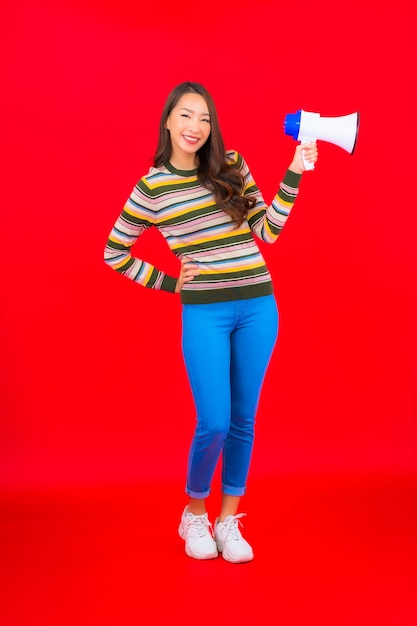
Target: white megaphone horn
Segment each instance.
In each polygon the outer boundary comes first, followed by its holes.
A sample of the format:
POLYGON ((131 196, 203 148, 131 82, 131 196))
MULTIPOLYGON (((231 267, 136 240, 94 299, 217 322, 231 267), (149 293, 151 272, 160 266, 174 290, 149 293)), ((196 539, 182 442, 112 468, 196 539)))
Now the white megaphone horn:
MULTIPOLYGON (((335 144, 351 154, 353 154, 356 145, 359 128, 359 123, 360 117, 358 112, 339 117, 321 117, 319 113, 308 112, 303 110, 299 110, 294 114, 287 114, 284 121, 284 133, 303 143, 307 143, 318 140, 323 140, 335 144)), ((314 169, 314 164, 303 159, 304 165, 306 169, 314 169)))

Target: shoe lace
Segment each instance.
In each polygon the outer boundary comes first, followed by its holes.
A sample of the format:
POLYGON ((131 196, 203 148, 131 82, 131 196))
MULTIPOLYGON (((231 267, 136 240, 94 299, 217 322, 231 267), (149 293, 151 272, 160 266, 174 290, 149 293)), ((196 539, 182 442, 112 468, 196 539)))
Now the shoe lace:
POLYGON ((227 538, 231 538, 232 540, 239 541, 241 538, 241 534, 239 529, 239 525, 243 527, 243 523, 239 520, 247 514, 241 513, 232 517, 228 521, 224 523, 224 529, 222 535, 224 532, 224 540, 227 538))
POLYGON ((197 516, 189 517, 185 520, 188 525, 192 526, 195 531, 200 538, 206 536, 209 532, 213 537, 212 525, 206 516, 202 515, 197 516))

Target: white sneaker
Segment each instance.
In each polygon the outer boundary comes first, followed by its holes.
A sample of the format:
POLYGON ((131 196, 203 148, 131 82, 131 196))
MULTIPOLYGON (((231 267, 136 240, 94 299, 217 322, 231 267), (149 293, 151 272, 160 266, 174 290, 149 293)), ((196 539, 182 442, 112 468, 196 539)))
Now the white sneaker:
POLYGON ((220 522, 217 517, 214 528, 214 534, 218 550, 222 555, 225 560, 234 563, 240 563, 252 560, 254 556, 252 548, 248 542, 243 538, 239 529, 240 519, 246 514, 239 514, 234 516, 230 515, 225 518, 224 522, 220 522))
POLYGON ((178 530, 179 536, 185 540, 185 551, 187 555, 193 558, 202 560, 216 558, 218 554, 216 543, 213 538, 211 524, 208 519, 208 514, 199 515, 195 515, 187 511, 187 507, 185 507, 178 530))

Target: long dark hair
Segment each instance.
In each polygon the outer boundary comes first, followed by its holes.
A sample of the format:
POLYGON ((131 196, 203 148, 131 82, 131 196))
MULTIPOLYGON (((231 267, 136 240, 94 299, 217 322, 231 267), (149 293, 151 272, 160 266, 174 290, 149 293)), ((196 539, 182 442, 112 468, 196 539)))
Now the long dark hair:
POLYGON ((242 174, 231 166, 226 159, 226 153, 222 136, 219 125, 215 104, 210 94, 201 84, 194 82, 183 82, 175 87, 168 96, 161 116, 158 143, 154 158, 154 167, 160 167, 169 161, 172 151, 172 146, 169 132, 166 127, 167 118, 182 96, 187 93, 196 93, 202 96, 207 104, 210 115, 210 134, 206 142, 197 152, 199 162, 197 170, 199 182, 212 191, 216 202, 220 208, 230 216, 235 224, 236 228, 240 226, 246 217, 249 209, 255 205, 255 200, 249 196, 243 196, 244 180, 242 174))

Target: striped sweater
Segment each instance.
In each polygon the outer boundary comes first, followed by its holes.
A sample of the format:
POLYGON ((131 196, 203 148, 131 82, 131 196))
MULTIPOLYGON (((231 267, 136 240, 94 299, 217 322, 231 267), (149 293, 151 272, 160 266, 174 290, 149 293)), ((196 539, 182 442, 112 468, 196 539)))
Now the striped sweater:
POLYGON ((186 304, 193 303, 204 303, 244 299, 271 294, 273 290, 271 277, 254 235, 268 243, 275 242, 285 223, 296 198, 301 176, 288 170, 271 205, 267 207, 243 157, 237 151, 228 151, 227 157, 232 166, 241 171, 245 178, 244 193, 255 197, 256 203, 241 226, 236 229, 231 217, 218 207, 211 192, 199 183, 196 170, 185 171, 176 169, 169 163, 159 168, 151 167, 148 173, 135 186, 109 236, 104 253, 105 262, 112 268, 145 287, 175 292, 177 279, 159 270, 151 264, 132 255, 131 248, 144 230, 153 226, 160 231, 173 253, 180 259, 185 256, 198 266, 200 274, 184 285, 181 291, 181 301, 186 304))

